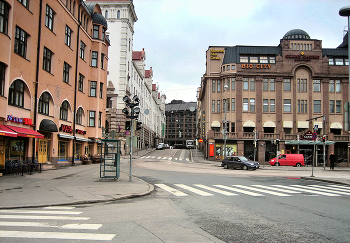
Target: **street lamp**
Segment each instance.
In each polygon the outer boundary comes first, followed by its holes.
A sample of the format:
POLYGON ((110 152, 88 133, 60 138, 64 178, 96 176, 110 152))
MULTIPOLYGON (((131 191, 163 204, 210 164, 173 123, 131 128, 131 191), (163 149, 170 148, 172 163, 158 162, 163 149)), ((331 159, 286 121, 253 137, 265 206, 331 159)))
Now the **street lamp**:
MULTIPOLYGON (((224 140, 224 149, 223 153, 225 159, 226 156, 226 148, 227 132, 227 116, 226 118, 227 112, 227 97, 225 100, 224 110, 225 109, 224 127, 224 134, 223 132, 224 140)), ((228 85, 226 83, 224 86, 224 89, 228 89, 228 85)))
POLYGON ((128 108, 124 108, 122 111, 126 116, 126 118, 130 118, 131 119, 130 132, 130 173, 129 180, 131 183, 132 179, 132 157, 133 143, 132 145, 133 139, 133 120, 135 119, 137 120, 138 119, 138 115, 140 112, 140 108, 136 106, 140 105, 139 104, 139 98, 135 95, 132 100, 127 96, 124 96, 123 99, 124 103, 125 101, 126 106, 130 108, 131 110, 131 115, 129 115, 129 110, 128 108))

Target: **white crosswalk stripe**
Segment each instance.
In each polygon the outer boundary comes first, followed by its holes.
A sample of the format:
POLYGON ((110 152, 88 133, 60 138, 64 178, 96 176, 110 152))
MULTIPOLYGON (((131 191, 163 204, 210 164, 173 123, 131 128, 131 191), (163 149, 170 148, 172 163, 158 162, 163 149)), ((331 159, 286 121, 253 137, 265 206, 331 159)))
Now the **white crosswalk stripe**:
POLYGON ((267 186, 263 185, 252 185, 248 186, 242 185, 232 185, 228 186, 224 185, 214 185, 210 186, 199 184, 194 184, 190 186, 182 184, 174 184, 175 187, 179 187, 187 191, 183 192, 171 186, 164 184, 155 184, 160 188, 176 196, 189 196, 188 191, 198 195, 205 196, 214 196, 214 194, 205 192, 208 191, 219 194, 227 196, 235 196, 243 194, 256 197, 259 196, 265 196, 265 194, 282 197, 291 196, 296 194, 309 193, 305 196, 313 195, 314 196, 350 196, 350 187, 336 188, 329 186, 312 185, 308 186, 296 185, 291 185, 287 186, 281 185, 271 185, 267 186), (197 189, 196 187, 206 190, 206 191, 201 190, 197 189))
POLYGON ((115 236, 115 234, 105 234, 96 232, 102 227, 102 224, 76 223, 68 223, 65 221, 71 221, 75 222, 80 221, 86 221, 90 219, 89 217, 76 217, 84 212, 74 211, 75 207, 46 207, 39 210, 4 210, 0 210, 0 225, 2 228, 0 231, 0 243, 2 238, 38 239, 55 239, 78 240, 92 240, 111 241, 115 236), (93 230, 94 233, 86 232, 86 230, 93 230), (50 231, 43 231, 43 229, 50 229, 50 231), (6 227, 12 230, 5 230, 6 227), (27 227, 32 230, 27 231, 27 227), (84 230, 81 232, 76 232, 80 230, 84 230))

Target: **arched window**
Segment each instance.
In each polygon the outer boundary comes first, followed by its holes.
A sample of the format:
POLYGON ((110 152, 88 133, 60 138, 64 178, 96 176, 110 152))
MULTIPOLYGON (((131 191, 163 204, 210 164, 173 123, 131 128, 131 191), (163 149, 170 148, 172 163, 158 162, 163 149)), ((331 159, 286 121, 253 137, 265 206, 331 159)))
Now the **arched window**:
POLYGON ((9 89, 9 99, 8 104, 11 105, 22 107, 23 107, 24 93, 24 82, 20 80, 15 80, 11 85, 9 89))
POLYGON ((68 120, 68 103, 67 101, 63 101, 61 106, 60 109, 60 119, 66 121, 68 120))
POLYGON ((83 109, 80 107, 79 107, 76 114, 76 124, 82 125, 83 117, 83 109))
POLYGON ((46 92, 42 94, 39 100, 38 109, 38 113, 46 115, 49 115, 49 106, 50 94, 47 92, 46 92))

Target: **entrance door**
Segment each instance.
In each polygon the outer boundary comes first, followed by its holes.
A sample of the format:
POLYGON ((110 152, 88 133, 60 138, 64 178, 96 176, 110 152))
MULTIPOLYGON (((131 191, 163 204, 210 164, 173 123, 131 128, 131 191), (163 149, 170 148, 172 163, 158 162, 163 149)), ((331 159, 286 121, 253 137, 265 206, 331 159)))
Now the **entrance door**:
POLYGON ((44 139, 39 139, 38 150, 38 162, 41 163, 46 163, 47 161, 47 144, 48 140, 44 139))

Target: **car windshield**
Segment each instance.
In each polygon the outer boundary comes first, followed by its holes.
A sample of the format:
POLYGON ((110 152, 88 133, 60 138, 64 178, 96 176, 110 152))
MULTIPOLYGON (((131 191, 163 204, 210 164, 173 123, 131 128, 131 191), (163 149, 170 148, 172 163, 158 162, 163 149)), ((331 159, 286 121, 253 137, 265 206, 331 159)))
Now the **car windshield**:
POLYGON ((239 159, 243 162, 250 161, 245 157, 239 157, 239 159))

